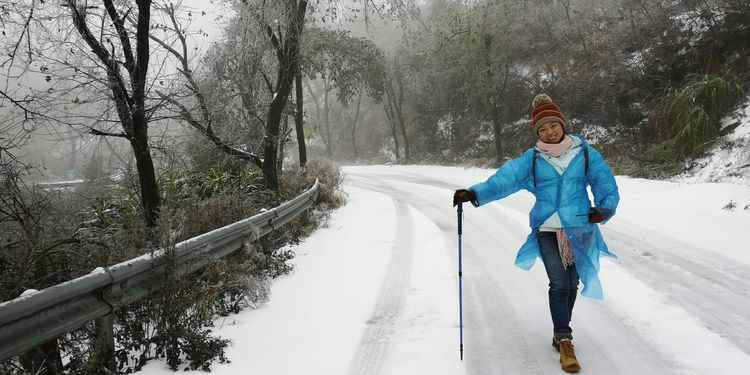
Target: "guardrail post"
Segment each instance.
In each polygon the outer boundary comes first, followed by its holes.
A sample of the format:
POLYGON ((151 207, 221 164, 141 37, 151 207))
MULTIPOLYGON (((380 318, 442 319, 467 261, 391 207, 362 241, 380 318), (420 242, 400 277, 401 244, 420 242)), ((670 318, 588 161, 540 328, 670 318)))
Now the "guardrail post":
POLYGON ((266 234, 259 238, 258 241, 261 248, 261 252, 266 256, 270 258, 272 251, 272 246, 271 242, 269 238, 269 234, 266 234))
POLYGON ((114 317, 112 312, 95 320, 95 330, 97 334, 97 343, 100 349, 99 353, 102 365, 105 369, 105 374, 109 369, 109 373, 116 374, 117 372, 115 359, 114 332, 113 327, 114 317))

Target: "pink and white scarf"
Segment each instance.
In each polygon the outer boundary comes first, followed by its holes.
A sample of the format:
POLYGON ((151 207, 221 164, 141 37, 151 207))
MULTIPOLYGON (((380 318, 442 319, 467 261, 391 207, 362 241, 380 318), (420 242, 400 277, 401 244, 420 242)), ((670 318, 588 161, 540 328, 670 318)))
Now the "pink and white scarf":
POLYGON ((559 251, 562 262, 565 269, 574 263, 573 255, 571 246, 566 233, 563 228, 557 228, 556 232, 559 251))
POLYGON ((569 135, 565 135, 561 142, 554 144, 546 143, 539 139, 536 144, 537 148, 547 154, 553 157, 557 157, 559 156, 573 145, 573 140, 569 135))
MULTIPOLYGON (((559 157, 562 153, 570 148, 574 144, 573 139, 566 134, 560 142, 555 144, 545 143, 540 138, 537 142, 536 147, 543 152, 553 157, 559 157)), ((560 256, 564 267, 566 269, 574 263, 573 255, 569 240, 563 228, 557 228, 556 234, 560 256)))

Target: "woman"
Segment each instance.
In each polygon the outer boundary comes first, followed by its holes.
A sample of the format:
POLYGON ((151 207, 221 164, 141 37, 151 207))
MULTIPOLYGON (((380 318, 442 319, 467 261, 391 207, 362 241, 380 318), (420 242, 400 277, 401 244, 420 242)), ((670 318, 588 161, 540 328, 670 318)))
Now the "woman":
POLYGON ((618 189, 613 174, 600 153, 579 136, 566 134, 565 119, 558 106, 545 93, 535 96, 532 106, 531 126, 538 137, 536 146, 504 164, 487 181, 454 192, 454 206, 459 202, 470 202, 476 207, 505 197, 522 189, 530 191, 537 199, 530 213, 531 233, 518 252, 515 264, 525 270, 529 270, 539 256, 542 260, 549 279, 549 303, 553 325, 553 346, 559 351, 562 368, 568 373, 581 370, 573 349, 570 322, 576 297, 579 278, 584 284, 582 295, 602 299, 602 291, 598 275, 600 255, 616 257, 607 249, 597 225, 606 223, 615 212, 619 201, 618 189), (595 205, 591 206, 586 186, 591 186, 595 205))

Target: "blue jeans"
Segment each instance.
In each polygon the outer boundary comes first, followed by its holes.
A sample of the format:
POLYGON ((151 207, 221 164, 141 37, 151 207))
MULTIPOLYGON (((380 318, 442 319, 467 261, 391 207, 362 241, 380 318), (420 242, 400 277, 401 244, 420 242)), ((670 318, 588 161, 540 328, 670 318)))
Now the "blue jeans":
POLYGON ((579 281, 579 277, 574 264, 565 269, 560 256, 557 241, 557 237, 555 232, 537 232, 537 239, 543 261, 549 281, 549 305, 553 323, 554 333, 565 333, 569 334, 573 332, 569 324, 572 316, 572 312, 577 294, 577 289, 579 281))

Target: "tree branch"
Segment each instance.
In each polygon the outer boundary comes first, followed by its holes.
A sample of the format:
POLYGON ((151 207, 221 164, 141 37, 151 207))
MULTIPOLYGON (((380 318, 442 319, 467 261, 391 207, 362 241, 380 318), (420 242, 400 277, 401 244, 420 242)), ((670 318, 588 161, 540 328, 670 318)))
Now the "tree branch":
POLYGON ((109 81, 109 85, 114 97, 118 113, 126 133, 132 132, 132 117, 130 115, 134 105, 133 100, 128 94, 126 85, 119 72, 117 63, 111 56, 104 46, 93 35, 85 22, 85 17, 78 10, 73 0, 66 0, 66 3, 71 10, 74 25, 83 39, 87 43, 94 53, 105 66, 109 81))
POLYGON ((153 35, 149 35, 150 39, 156 42, 173 55, 174 55, 181 63, 183 59, 181 54, 175 49, 169 45, 165 42, 153 35))
POLYGON ((20 101, 15 100, 6 93, 4 91, 0 90, 0 95, 1 95, 7 99, 15 106, 19 108, 24 111, 24 116, 27 121, 30 117, 29 114, 34 114, 34 112, 24 106, 22 103, 26 102, 30 102, 30 100, 26 100, 20 101))
POLYGON ((177 35, 182 47, 182 54, 172 47, 168 45, 163 41, 151 35, 151 39, 157 42, 175 56, 181 64, 182 68, 177 70, 188 80, 188 87, 191 91, 198 101, 206 128, 210 130, 212 125, 212 117, 206 99, 194 78, 188 63, 188 48, 186 38, 176 18, 174 5, 170 4, 166 11, 173 25, 174 31, 177 35))
MULTIPOLYGON (((126 61, 126 67, 131 76, 135 74, 135 61, 128 34, 124 26, 124 21, 125 17, 120 18, 114 5, 112 0, 104 0, 104 4, 107 12, 115 27, 123 49, 123 53, 126 61)), ((129 13, 129 9, 127 13, 129 13)))
POLYGON ((240 158, 241 159, 250 161, 260 168, 262 168, 263 164, 262 160, 256 155, 252 153, 240 150, 231 146, 219 138, 213 131, 211 127, 207 127, 193 117, 189 109, 171 97, 157 91, 158 94, 166 101, 174 105, 180 109, 181 118, 187 122, 191 126, 202 133, 211 141, 223 152, 228 155, 240 158))
POLYGON ((122 132, 118 133, 112 133, 103 131, 93 128, 89 127, 89 133, 95 135, 102 136, 119 137, 129 139, 130 137, 126 134, 122 132))
MULTIPOLYGON (((30 23, 33 17, 35 6, 36 1, 34 0, 31 5, 31 8, 25 22, 20 36, 18 40, 15 44, 10 53, 8 53, 9 59, 2 63, 0 67, 2 67, 11 61, 11 65, 15 58, 16 53, 24 37, 28 33, 30 33, 29 28, 30 23)), ((31 53, 31 48, 28 49, 28 57, 30 62, 32 58, 31 53)), ((30 38, 31 37, 27 36, 27 42, 30 43, 30 38)))
POLYGON ((265 72, 262 70, 261 69, 261 73, 263 77, 268 89, 269 89, 269 92, 272 96, 275 92, 273 86, 265 72))
POLYGON ((266 25, 266 30, 269 37, 276 53, 278 61, 281 62, 283 59, 283 50, 280 44, 278 37, 274 32, 271 26, 270 25, 266 25))

